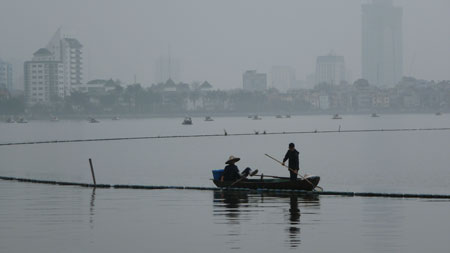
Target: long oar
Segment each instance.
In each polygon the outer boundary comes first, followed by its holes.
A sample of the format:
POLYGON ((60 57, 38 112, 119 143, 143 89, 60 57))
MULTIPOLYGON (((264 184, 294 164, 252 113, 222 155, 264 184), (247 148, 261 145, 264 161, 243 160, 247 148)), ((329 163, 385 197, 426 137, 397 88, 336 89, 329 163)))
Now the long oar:
POLYGON ((283 164, 282 162, 271 156, 267 154, 264 154, 268 157, 272 159, 280 164, 285 167, 289 169, 289 171, 290 171, 298 175, 303 179, 313 186, 314 187, 313 190, 315 190, 315 188, 319 189, 319 191, 323 191, 323 188, 319 186, 312 184, 308 179, 304 177, 296 171, 283 164))
POLYGON ((245 179, 249 176, 253 176, 257 174, 258 172, 257 168, 256 170, 252 171, 250 174, 243 177, 242 177, 231 184, 230 187, 245 179))
POLYGON ((265 177, 273 178, 282 179, 291 179, 288 177, 284 177, 269 175, 263 174, 259 174, 261 175, 254 175, 257 176, 261 177, 262 175, 263 179, 265 177))

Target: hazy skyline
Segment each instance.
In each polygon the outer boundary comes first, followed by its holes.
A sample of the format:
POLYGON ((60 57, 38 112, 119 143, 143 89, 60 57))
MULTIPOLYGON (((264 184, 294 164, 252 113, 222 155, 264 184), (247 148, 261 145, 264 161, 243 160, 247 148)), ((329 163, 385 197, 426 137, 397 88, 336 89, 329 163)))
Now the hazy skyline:
MULTIPOLYGON (((154 80, 155 61, 162 55, 166 55, 169 43, 172 56, 180 59, 181 79, 187 82, 208 80, 214 87, 223 89, 242 87, 242 73, 249 69, 256 69, 260 72, 269 73, 273 65, 286 65, 294 67, 298 79, 305 79, 306 75, 314 73, 316 57, 332 51, 344 56, 347 68, 352 71, 353 80, 361 76, 361 3, 368 1, 354 0, 337 1, 333 0, 277 1, 211 1, 205 0, 181 1, 110 1, 106 0, 92 1, 83 0, 73 1, 44 0, 36 1, 14 0, 3 0, 0 9, 0 58, 14 63, 17 88, 22 88, 23 83, 17 83, 17 77, 23 74, 23 62, 30 59, 36 50, 45 46, 58 28, 62 27, 64 33, 76 38, 84 45, 84 71, 85 81, 97 78, 118 78, 125 82, 132 82, 136 73, 138 82, 149 86, 154 80)), ((432 80, 450 79, 450 16, 450 0, 399 0, 394 3, 403 8, 404 64, 403 75, 432 80)))

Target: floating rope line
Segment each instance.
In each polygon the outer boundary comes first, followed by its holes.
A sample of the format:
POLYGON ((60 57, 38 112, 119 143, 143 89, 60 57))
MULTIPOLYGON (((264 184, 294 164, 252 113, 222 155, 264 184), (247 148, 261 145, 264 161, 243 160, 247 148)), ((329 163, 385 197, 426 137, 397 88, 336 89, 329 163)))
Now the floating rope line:
POLYGON ((157 190, 167 189, 188 190, 219 191, 217 190, 247 192, 263 192, 286 193, 293 193, 301 195, 317 195, 340 196, 347 196, 352 197, 356 196, 361 197, 380 197, 395 198, 440 199, 450 199, 450 195, 426 194, 389 193, 363 192, 351 192, 329 191, 322 191, 324 192, 316 191, 292 190, 260 189, 234 188, 199 187, 191 186, 163 186, 141 185, 121 185, 99 184, 79 183, 73 182, 55 181, 32 179, 0 176, 0 180, 4 180, 22 182, 53 185, 70 186, 75 186, 91 188, 104 188, 127 189, 157 190))
POLYGON ((256 131, 252 133, 229 133, 225 132, 224 134, 208 134, 186 135, 177 135, 155 136, 126 137, 108 138, 77 139, 59 140, 35 141, 26 142, 22 142, 0 143, 0 146, 24 145, 43 144, 71 143, 82 142, 90 142, 113 141, 134 140, 157 139, 182 138, 190 138, 213 137, 238 136, 272 135, 282 135, 305 134, 318 134, 341 133, 353 133, 376 132, 400 132, 423 131, 449 131, 450 128, 401 128, 395 129, 372 129, 334 130, 325 130, 303 131, 294 131, 272 132, 268 132, 264 131, 262 132, 256 131))

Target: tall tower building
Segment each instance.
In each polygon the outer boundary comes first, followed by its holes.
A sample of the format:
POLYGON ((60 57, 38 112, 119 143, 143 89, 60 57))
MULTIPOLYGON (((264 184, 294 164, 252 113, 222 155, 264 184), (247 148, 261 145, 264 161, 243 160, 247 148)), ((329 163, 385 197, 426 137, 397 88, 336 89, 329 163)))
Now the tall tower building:
POLYGON ((65 96, 70 95, 71 91, 80 89, 83 83, 82 60, 82 45, 77 39, 73 38, 63 38, 61 34, 61 29, 58 29, 48 44, 46 48, 52 53, 54 60, 62 62, 63 66, 64 76, 64 90, 65 96))
POLYGON ((346 81, 346 76, 345 61, 343 56, 338 56, 331 53, 324 56, 318 56, 316 62, 315 84, 323 83, 327 83, 332 85, 336 85, 342 83, 340 82, 346 81))
POLYGON ((2 88, 6 89, 10 92, 12 92, 13 87, 12 70, 12 64, 5 62, 0 59, 0 88, 2 88))
POLYGON ((373 0, 369 3, 362 5, 362 77, 367 80, 372 84, 379 86, 394 86, 400 81, 403 75, 403 57, 402 18, 403 12, 401 7, 397 7, 393 5, 393 0, 373 0))

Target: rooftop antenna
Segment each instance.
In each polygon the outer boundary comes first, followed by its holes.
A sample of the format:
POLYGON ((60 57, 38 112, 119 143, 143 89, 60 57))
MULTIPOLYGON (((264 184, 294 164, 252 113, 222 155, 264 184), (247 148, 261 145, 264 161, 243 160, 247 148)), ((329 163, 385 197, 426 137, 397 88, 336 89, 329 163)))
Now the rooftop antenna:
POLYGON ((169 79, 171 79, 171 53, 170 42, 168 45, 168 69, 169 79))
POLYGON ((412 59, 409 66, 408 75, 411 76, 412 76, 413 64, 414 66, 416 56, 416 52, 414 52, 412 59))

